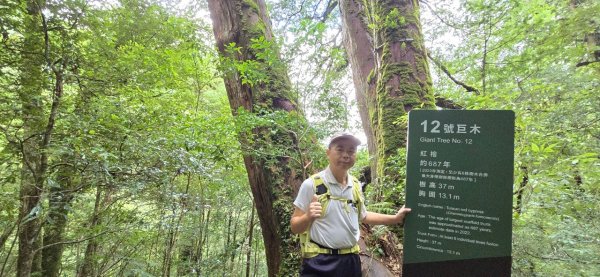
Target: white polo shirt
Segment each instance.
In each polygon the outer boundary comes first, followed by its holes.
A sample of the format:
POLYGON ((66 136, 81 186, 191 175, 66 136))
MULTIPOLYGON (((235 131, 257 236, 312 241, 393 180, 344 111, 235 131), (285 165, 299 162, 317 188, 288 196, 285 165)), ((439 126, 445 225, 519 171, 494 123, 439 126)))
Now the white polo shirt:
MULTIPOLYGON (((314 241, 324 246, 335 249, 340 249, 353 247, 359 239, 360 234, 359 230, 358 209, 351 204, 348 204, 349 209, 346 209, 342 201, 334 200, 330 200, 325 214, 320 218, 315 219, 310 227, 310 238, 314 241)), ((353 185, 352 178, 348 173, 347 180, 347 186, 342 188, 333 175, 329 167, 318 173, 324 183, 326 183, 332 196, 353 200, 353 185)), ((302 183, 297 196, 294 202, 295 206, 307 213, 312 197, 315 194, 313 178, 309 178, 302 183)), ((363 200, 362 207, 362 220, 366 215, 366 208, 363 200)))

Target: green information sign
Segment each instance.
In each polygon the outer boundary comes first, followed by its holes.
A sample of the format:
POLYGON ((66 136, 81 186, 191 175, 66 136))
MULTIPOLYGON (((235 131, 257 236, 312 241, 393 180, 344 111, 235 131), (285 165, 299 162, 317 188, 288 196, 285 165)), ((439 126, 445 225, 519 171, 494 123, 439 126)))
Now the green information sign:
POLYGON ((512 225, 512 197, 514 146, 514 115, 512 111, 416 110, 409 113, 406 193, 406 206, 413 209, 405 223, 403 276, 510 276, 512 225))

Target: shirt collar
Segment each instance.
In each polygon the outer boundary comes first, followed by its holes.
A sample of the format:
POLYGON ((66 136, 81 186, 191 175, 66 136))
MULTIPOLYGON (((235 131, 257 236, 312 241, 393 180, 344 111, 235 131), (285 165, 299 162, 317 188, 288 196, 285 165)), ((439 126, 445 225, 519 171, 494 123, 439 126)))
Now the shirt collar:
MULTIPOLYGON (((343 185, 339 183, 333 174, 329 166, 323 171, 323 180, 329 184, 334 184, 340 186, 342 186, 343 185)), ((349 173, 347 173, 347 185, 348 187, 352 187, 353 186, 353 182, 351 177, 349 173)))

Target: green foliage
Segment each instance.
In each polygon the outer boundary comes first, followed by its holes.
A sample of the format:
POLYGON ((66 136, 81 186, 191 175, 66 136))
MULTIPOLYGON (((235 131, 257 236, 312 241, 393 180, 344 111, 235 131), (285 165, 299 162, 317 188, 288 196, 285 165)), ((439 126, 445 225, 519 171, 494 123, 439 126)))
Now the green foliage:
POLYGON ((445 23, 442 28, 428 30, 432 54, 444 58, 444 65, 461 81, 481 88, 481 95, 466 93, 439 70, 435 85, 438 93, 463 105, 469 109, 510 109, 516 112, 515 165, 515 213, 513 231, 513 271, 516 276, 560 276, 565 275, 594 276, 600 273, 599 261, 593 253, 599 251, 597 226, 598 206, 598 154, 599 118, 597 108, 600 104, 600 99, 596 94, 598 84, 598 62, 578 67, 582 61, 590 60, 590 49, 583 41, 600 28, 595 18, 600 7, 597 1, 461 1, 459 5, 440 5, 432 10, 437 14, 430 26, 440 26, 439 19, 445 23), (453 35, 456 41, 448 43, 453 35))
MULTIPOLYGON (((252 202, 230 111, 224 89, 216 77, 216 56, 202 23, 178 16, 158 3, 151 1, 124 1, 108 6, 69 1, 50 4, 47 15, 49 27, 49 59, 58 60, 68 57, 70 62, 65 72, 64 92, 50 146, 47 151, 50 163, 39 213, 48 227, 56 222, 47 216, 49 189, 59 189, 64 196, 73 195, 72 200, 65 200, 67 225, 63 232, 64 252, 61 264, 63 274, 76 275, 84 259, 90 259, 99 276, 156 276, 169 273, 202 271, 202 276, 220 276, 225 272, 243 271, 247 252, 252 251, 252 271, 261 276, 266 270, 261 261, 264 254, 259 227, 255 223, 253 241, 247 239, 248 228, 238 223, 227 229, 226 220, 233 212, 241 222, 249 222, 252 202), (85 248, 92 244, 101 245, 88 258, 85 248), (69 172, 70 188, 59 177, 60 172, 69 172), (188 246, 194 254, 184 255, 188 246), (228 237, 215 234, 231 233, 228 237)), ((18 101, 20 46, 23 40, 19 30, 24 14, 18 3, 0 4, 2 33, 8 31, 8 37, 0 46, 0 132, 0 235, 9 235, 2 238, 0 259, 7 262, 0 275, 14 275, 17 250, 13 245, 17 228, 12 229, 18 218, 21 160, 18 140, 22 109, 18 101)), ((48 112, 51 85, 43 91, 44 117, 48 112)), ((54 84, 53 75, 44 72, 49 84, 54 84)))
POLYGON ((376 187, 376 191, 373 196, 376 201, 382 201, 388 199, 394 200, 394 204, 398 207, 402 205, 405 198, 405 184, 406 160, 406 148, 399 148, 395 154, 389 156, 386 160, 387 170, 398 172, 399 176, 394 176, 394 178, 390 178, 390 176, 384 176, 379 180, 382 185, 376 187))
POLYGON ((406 24, 406 20, 405 18, 401 16, 400 11, 396 8, 394 8, 386 15, 384 25, 388 28, 395 29, 406 24))
MULTIPOLYGON (((305 169, 309 166, 317 168, 324 165, 324 158, 321 156, 315 157, 314 153, 323 153, 322 146, 308 142, 307 138, 314 137, 314 129, 307 125, 302 115, 294 112, 278 111, 264 111, 260 113, 251 113, 243 109, 239 109, 235 121, 236 131, 244 140, 251 141, 252 145, 242 150, 244 154, 249 154, 257 160, 264 162, 266 166, 275 172, 282 171, 281 162, 285 161, 292 167, 305 169)), ((307 178, 314 172, 298 172, 301 179, 307 178)))
POLYGON ((283 59, 287 62, 293 89, 297 92, 301 108, 313 126, 322 132, 321 137, 327 137, 334 133, 354 128, 360 125, 352 115, 356 108, 356 103, 351 100, 353 96, 352 81, 348 73, 348 61, 343 46, 339 18, 339 10, 335 1, 327 1, 310 0, 306 1, 273 1, 273 7, 271 15, 274 20, 274 28, 279 37, 284 38, 282 50, 283 59), (334 9, 328 10, 328 4, 333 5, 334 9))
MULTIPOLYGON (((257 218, 251 219, 252 200, 241 155, 246 153, 264 162, 278 174, 283 162, 322 169, 326 160, 309 155, 324 151, 318 142, 307 142, 303 137, 325 137, 334 132, 351 128, 353 119, 348 60, 342 48, 337 8, 328 12, 327 1, 279 1, 272 3, 274 23, 284 40, 272 42, 262 37, 254 38, 248 51, 229 44, 230 59, 222 59, 219 66, 239 75, 245 85, 256 88, 284 86, 267 81, 279 69, 290 65, 294 93, 301 97, 300 107, 310 116, 310 125, 303 121, 300 114, 274 111, 257 104, 255 114, 240 109, 233 120, 221 80, 217 78, 217 61, 208 25, 190 16, 198 10, 192 8, 178 16, 171 3, 146 0, 108 2, 96 1, 46 1, 47 45, 42 33, 25 32, 26 1, 6 0, 0 4, 0 256, 0 275, 14 275, 17 257, 16 236, 19 213, 24 117, 29 115, 21 103, 24 95, 40 105, 35 114, 46 127, 57 77, 52 69, 62 71, 64 90, 47 153, 49 165, 44 180, 42 202, 20 220, 43 219, 45 231, 58 223, 49 204, 51 190, 59 190, 64 210, 60 216, 69 219, 63 233, 62 274, 75 276, 82 264, 88 245, 99 245, 89 258, 100 276, 127 276, 192 275, 209 276, 240 275, 245 271, 246 253, 251 253, 251 271, 258 276, 265 276, 264 249, 257 218), (25 85, 40 84, 38 96, 20 94, 25 85), (21 66, 27 54, 35 54, 40 65, 21 66), (26 37, 35 37, 34 52, 23 51, 26 37), (240 147, 237 136, 256 142, 257 147, 240 147), (282 44, 286 65, 276 58, 282 44), (252 56, 240 63, 240 54, 252 56), (297 148, 292 147, 297 140, 303 143, 297 148), (23 76, 39 76, 29 80, 23 76)), ((594 62, 599 46, 588 39, 599 32, 598 1, 479 1, 437 2, 425 26, 432 55, 440 59, 455 78, 480 89, 481 95, 467 93, 437 69, 434 87, 438 94, 471 109, 512 109, 517 113, 515 149, 515 211, 513 221, 513 272, 515 276, 600 276, 599 239, 600 164, 598 75, 600 63, 594 62)), ((412 17, 401 17, 394 8, 386 16, 371 10, 371 30, 397 29, 410 22, 412 17)), ((402 199, 404 184, 382 181, 385 185, 367 190, 368 200, 402 199)), ((405 151, 401 148, 387 159, 391 171, 405 172, 405 151)), ((368 210, 392 214, 399 203, 368 203, 368 210)), ((362 148, 354 171, 369 165, 368 153, 362 148)), ((390 119, 391 125, 406 126, 406 115, 390 119)), ((291 204, 282 201, 274 203, 282 211, 291 204)), ((298 253, 290 253, 288 261, 294 261, 298 253)), ((376 228, 375 238, 387 228, 376 228)), ((248 31, 260 31, 264 24, 248 31)), ((313 172, 295 172, 307 176, 313 172)), ((247 1, 248 8, 258 8, 247 1)))
POLYGON ((386 202, 376 202, 378 203, 369 204, 367 207, 368 210, 374 212, 386 214, 395 214, 397 211, 396 207, 394 203, 386 202))
MULTIPOLYGON (((261 63, 255 60, 246 60, 240 61, 236 59, 232 58, 221 59, 221 66, 223 72, 231 72, 232 69, 234 73, 240 74, 242 84, 252 86, 262 83, 266 82, 268 80, 267 75, 263 72, 261 63)), ((234 57, 240 55, 242 55, 241 48, 236 46, 235 43, 230 43, 232 44, 226 45, 226 50, 230 56, 234 57)))

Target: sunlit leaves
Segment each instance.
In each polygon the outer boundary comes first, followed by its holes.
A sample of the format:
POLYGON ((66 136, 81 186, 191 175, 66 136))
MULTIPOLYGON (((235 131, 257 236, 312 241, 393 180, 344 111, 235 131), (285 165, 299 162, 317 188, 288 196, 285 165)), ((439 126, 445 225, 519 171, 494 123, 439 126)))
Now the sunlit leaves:
POLYGON ((338 6, 327 14, 327 4, 337 5, 337 1, 311 1, 272 1, 274 8, 273 16, 275 29, 284 40, 282 49, 284 60, 289 61, 290 76, 293 86, 299 96, 302 109, 306 114, 309 120, 319 129, 325 130, 328 134, 351 128, 358 118, 351 116, 355 103, 351 102, 353 91, 348 69, 348 61, 345 55, 342 44, 341 25, 338 6))
POLYGON ((258 61, 253 59, 239 60, 235 57, 242 55, 241 48, 236 46, 235 43, 230 43, 232 44, 226 45, 226 50, 230 56, 221 60, 221 67, 223 72, 232 72, 239 75, 241 79, 242 84, 247 85, 251 87, 264 82, 268 81, 268 76, 263 70, 263 64, 258 61))
MULTIPOLYGON (((97 265, 113 264, 100 270, 99 275, 109 276, 122 272, 135 272, 139 274, 161 275, 163 250, 166 234, 173 229, 185 235, 180 240, 191 244, 202 230, 213 233, 223 231, 221 222, 231 206, 249 215, 252 203, 224 89, 216 77, 216 54, 206 37, 206 27, 188 19, 176 16, 159 3, 151 1, 127 1, 104 5, 85 6, 83 2, 71 1, 51 2, 46 14, 53 31, 50 36, 51 58, 67 53, 71 61, 65 80, 65 94, 60 107, 54 135, 47 153, 50 164, 45 189, 62 189, 74 196, 73 201, 65 204, 69 223, 63 239, 79 242, 66 245, 62 269, 65 274, 75 275, 89 241, 103 245, 92 258, 97 265), (72 188, 56 176, 67 167, 72 188), (216 219, 214 224, 198 219, 212 211, 216 219), (172 218, 181 219, 181 224, 173 224, 172 218), (72 20, 73 14, 79 17, 76 25, 72 20)), ((19 33, 10 28, 10 37, 0 45, 0 85, 0 125, 2 133, 0 140, 0 184, 3 192, 0 196, 2 229, 9 231, 18 211, 18 201, 19 154, 11 141, 19 131, 19 120, 12 120, 22 109, 8 100, 15 98, 18 54, 19 33)), ((9 10, 13 20, 8 24, 2 8, 2 27, 17 28, 21 9, 9 10)), ((2 244, 1 258, 14 265, 16 250, 10 251, 10 245, 2 244)), ((217 264, 209 257, 220 251, 221 247, 213 247, 212 252, 205 253, 205 263, 194 262, 190 268, 210 263, 217 264)), ((223 237, 207 237, 206 244, 221 245, 223 237)), ((49 205, 44 197, 44 203, 31 212, 37 216, 49 205)), ((7 267, 0 274, 9 274, 14 268, 7 267)), ((181 261, 174 260, 174 271, 181 261)), ((56 220, 48 219, 48 224, 54 224, 56 220)))
MULTIPOLYGON (((594 275, 598 273, 597 260, 585 255, 600 250, 596 245, 583 243, 597 240, 597 225, 593 220, 599 213, 596 203, 600 194, 594 188, 599 181, 597 154, 598 148, 597 138, 600 133, 597 108, 600 104, 600 98, 589 92, 598 86, 597 72, 593 66, 575 67, 583 58, 586 48, 581 42, 589 33, 598 28, 590 13, 598 8, 597 1, 581 1, 576 4, 563 1, 461 1, 465 16, 454 18, 441 16, 449 26, 445 36, 434 30, 432 48, 446 58, 445 64, 461 79, 473 83, 487 85, 483 95, 472 95, 441 76, 435 83, 439 93, 465 104, 472 109, 512 109, 516 112, 515 171, 515 193, 520 195, 524 211, 515 217, 514 235, 513 272, 519 276, 544 275, 594 275), (437 38, 452 37, 448 34, 460 34, 456 42, 447 43, 437 38)), ((453 14, 453 9, 442 9, 446 5, 438 4, 435 13, 443 15, 453 14)))

